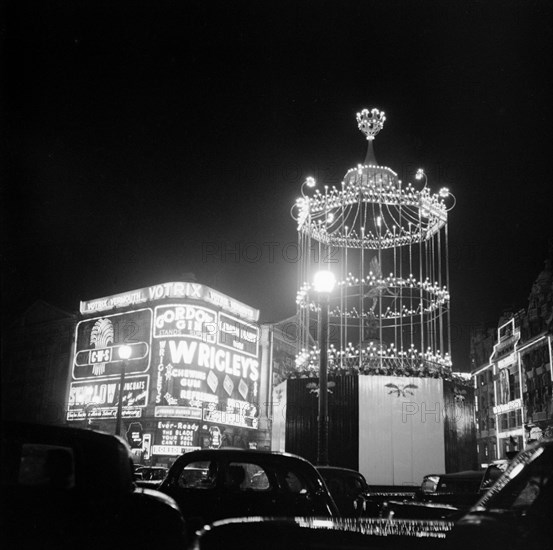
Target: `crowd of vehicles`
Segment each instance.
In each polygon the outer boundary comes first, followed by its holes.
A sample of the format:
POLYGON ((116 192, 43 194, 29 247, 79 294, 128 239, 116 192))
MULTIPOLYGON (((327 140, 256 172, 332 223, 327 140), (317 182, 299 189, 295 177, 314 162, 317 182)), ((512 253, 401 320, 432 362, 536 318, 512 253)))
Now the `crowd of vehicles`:
POLYGON ((510 464, 494 465, 482 471, 426 475, 419 490, 396 499, 372 491, 361 473, 345 468, 314 466, 302 458, 286 453, 232 449, 197 450, 180 456, 169 469, 158 467, 133 467, 131 450, 122 438, 95 431, 17 423, 2 425, 2 494, 5 501, 2 531, 3 548, 184 548, 350 548, 466 548, 476 540, 485 548, 519 548, 532 549, 553 547, 553 440, 544 440, 522 451, 510 464))

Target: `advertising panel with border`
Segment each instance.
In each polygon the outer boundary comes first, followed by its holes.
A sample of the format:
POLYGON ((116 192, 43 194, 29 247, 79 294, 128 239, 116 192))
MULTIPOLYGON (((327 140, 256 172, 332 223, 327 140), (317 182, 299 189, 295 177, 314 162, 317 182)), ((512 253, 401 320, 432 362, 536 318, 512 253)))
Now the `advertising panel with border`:
POLYGON ((91 380, 103 376, 118 376, 121 371, 121 360, 118 354, 119 348, 123 345, 131 346, 131 356, 127 362, 126 370, 127 374, 146 373, 150 365, 150 360, 152 325, 152 309, 141 309, 132 312, 108 315, 81 321, 77 324, 75 341, 76 345, 72 374, 74 380, 91 380))
MULTIPOLYGON (((116 418, 117 407, 119 400, 119 388, 120 382, 118 378, 99 378, 92 380, 75 381, 70 384, 67 420, 76 420, 100 418, 116 418)), ((133 375, 125 378, 123 393, 123 404, 122 417, 127 418, 136 418, 142 415, 141 409, 147 405, 149 389, 149 375, 133 375)))
POLYGON ((258 428, 259 357, 258 352, 259 330, 257 326, 197 304, 168 304, 154 308, 154 337, 152 347, 152 371, 154 375, 154 390, 155 416, 159 418, 156 439, 152 446, 152 454, 175 454, 203 446, 217 446, 221 443, 226 427, 231 429, 235 437, 239 437, 242 432, 258 428))

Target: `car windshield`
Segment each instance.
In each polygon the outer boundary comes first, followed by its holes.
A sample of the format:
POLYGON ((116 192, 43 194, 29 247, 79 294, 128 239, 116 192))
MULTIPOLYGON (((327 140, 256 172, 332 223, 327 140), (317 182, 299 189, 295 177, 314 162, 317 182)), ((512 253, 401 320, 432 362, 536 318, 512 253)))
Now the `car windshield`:
POLYGON ((357 494, 364 491, 368 491, 369 488, 364 479, 359 475, 347 473, 322 470, 321 473, 330 492, 334 496, 357 494))
POLYGON ((437 492, 442 493, 454 493, 458 494, 473 493, 477 493, 481 483, 482 476, 464 477, 450 477, 446 475, 441 477, 437 487, 437 492))
POLYGON ((505 509, 524 510, 532 506, 542 493, 546 485, 550 483, 553 475, 553 446, 539 446, 520 453, 503 475, 484 497, 476 504, 475 509, 505 509))

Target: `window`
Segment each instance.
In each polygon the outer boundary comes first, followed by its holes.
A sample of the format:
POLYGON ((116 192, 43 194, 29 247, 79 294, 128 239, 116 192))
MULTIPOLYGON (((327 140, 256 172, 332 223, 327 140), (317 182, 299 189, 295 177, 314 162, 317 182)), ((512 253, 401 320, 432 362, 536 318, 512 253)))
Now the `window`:
POLYGON ((185 489, 211 489, 215 488, 218 466, 216 462, 202 461, 200 462, 193 462, 186 465, 183 469, 178 479, 178 486, 185 489))
POLYGON ((285 473, 283 480, 282 488, 289 492, 294 493, 303 494, 307 492, 307 489, 303 481, 299 475, 291 471, 285 473))
POLYGON ((271 487, 269 477, 264 469, 259 464, 239 462, 230 462, 225 473, 225 486, 228 490, 235 491, 268 491, 271 487))

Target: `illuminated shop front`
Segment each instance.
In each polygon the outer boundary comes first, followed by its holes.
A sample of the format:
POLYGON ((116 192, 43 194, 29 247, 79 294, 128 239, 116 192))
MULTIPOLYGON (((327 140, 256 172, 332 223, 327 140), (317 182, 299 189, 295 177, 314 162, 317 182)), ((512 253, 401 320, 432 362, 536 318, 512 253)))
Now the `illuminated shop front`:
POLYGON ((82 320, 77 324, 66 420, 73 423, 113 432, 118 414, 121 380, 124 378, 121 409, 122 431, 143 461, 167 463, 184 452, 202 448, 217 448, 221 446, 256 448, 260 440, 259 427, 259 406, 262 379, 261 375, 258 316, 260 311, 201 284, 177 282, 164 284, 81 303, 82 320), (131 346, 131 356, 125 362, 119 357, 121 345, 131 346))
POLYGON ((517 350, 521 336, 519 319, 516 315, 498 328, 498 336, 491 359, 494 375, 495 404, 493 408, 496 429, 498 458, 506 458, 508 452, 522 450, 524 441, 523 409, 520 365, 517 350))

